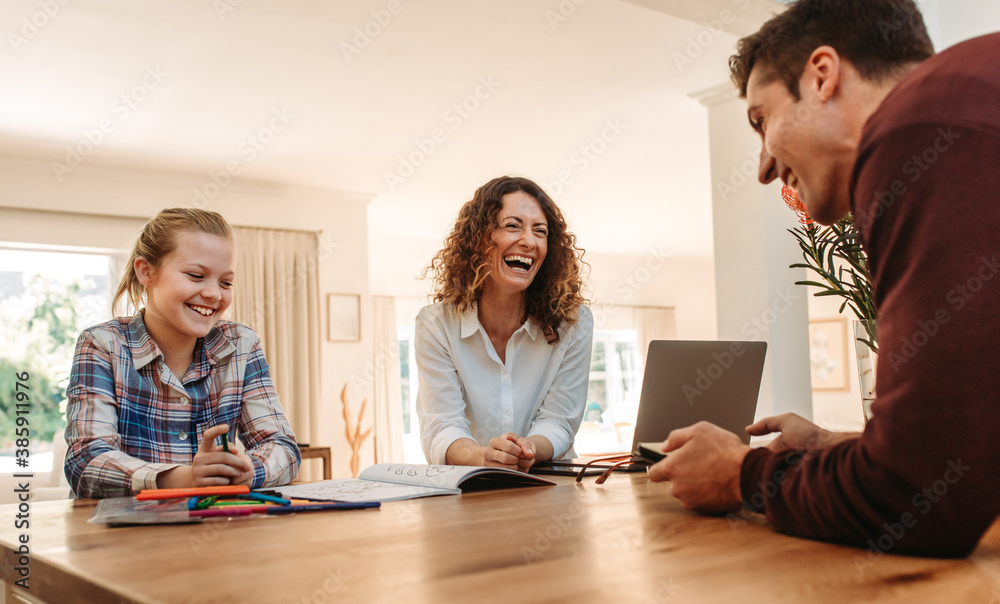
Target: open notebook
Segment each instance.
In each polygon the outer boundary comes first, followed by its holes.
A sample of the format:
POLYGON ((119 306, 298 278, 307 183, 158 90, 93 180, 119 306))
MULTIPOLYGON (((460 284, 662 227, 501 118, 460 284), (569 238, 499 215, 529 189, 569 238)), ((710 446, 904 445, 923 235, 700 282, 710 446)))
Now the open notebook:
POLYGON ((337 479, 305 484, 280 487, 271 489, 287 497, 294 497, 359 502, 377 501, 382 502, 484 490, 532 486, 548 486, 556 484, 548 479, 513 470, 489 467, 382 463, 367 468, 361 472, 358 479, 337 479))

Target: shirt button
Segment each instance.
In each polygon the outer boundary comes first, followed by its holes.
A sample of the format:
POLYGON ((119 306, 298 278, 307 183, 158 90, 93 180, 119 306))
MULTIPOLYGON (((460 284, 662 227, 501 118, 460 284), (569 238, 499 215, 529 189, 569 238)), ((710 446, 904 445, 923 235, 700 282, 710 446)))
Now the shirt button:
POLYGON ((178 434, 178 438, 183 441, 187 440, 188 436, 188 433, 183 431, 178 434))
POLYGON ((182 405, 186 405, 189 403, 189 399, 185 397, 182 397, 180 400, 180 404, 182 405))
POLYGON ((502 373, 504 379, 509 379, 510 377, 510 376, 509 372, 504 371, 503 374, 502 373))

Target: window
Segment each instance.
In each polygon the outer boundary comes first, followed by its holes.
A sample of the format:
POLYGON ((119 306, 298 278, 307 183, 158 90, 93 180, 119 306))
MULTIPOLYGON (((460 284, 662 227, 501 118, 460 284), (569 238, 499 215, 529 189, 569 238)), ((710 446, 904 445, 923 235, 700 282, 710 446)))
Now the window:
POLYGON ((114 255, 0 248, 0 315, 3 319, 0 329, 0 436, 0 472, 49 471, 53 465, 51 445, 54 434, 65 426, 65 397, 76 340, 82 329, 109 319, 111 288, 117 285, 117 266, 122 260, 114 255), (30 466, 24 469, 18 465, 15 439, 17 374, 28 374, 30 446, 30 466))
POLYGON ((406 463, 427 463, 423 452, 420 437, 419 419, 416 411, 417 379, 414 340, 415 336, 415 330, 412 322, 408 325, 399 325, 397 329, 400 355, 400 380, 402 392, 401 396, 403 420, 403 439, 404 459, 406 463))
MULTIPOLYGON (((636 330, 595 330, 590 377, 584 420, 577 435, 575 447, 577 454, 625 451, 631 447, 633 428, 637 413, 642 374, 636 330)), ((414 342, 414 328, 412 324, 398 326, 398 340, 400 352, 400 373, 402 394, 403 436, 405 461, 409 463, 426 463, 420 440, 419 420, 415 410, 417 389, 417 381, 414 342)))
POLYGON ((577 435, 575 447, 577 454, 625 451, 630 449, 634 424, 637 413, 639 392, 642 379, 636 330, 595 330, 587 400, 583 421, 577 435))

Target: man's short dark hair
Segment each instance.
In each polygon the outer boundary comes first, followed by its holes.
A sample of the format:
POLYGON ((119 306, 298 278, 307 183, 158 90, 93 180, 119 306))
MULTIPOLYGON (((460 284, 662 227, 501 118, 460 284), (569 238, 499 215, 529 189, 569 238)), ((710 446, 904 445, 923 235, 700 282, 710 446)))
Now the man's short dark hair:
POLYGON ((764 84, 781 79, 795 98, 799 98, 799 81, 805 65, 813 51, 820 46, 829 45, 854 66, 862 77, 870 81, 882 81, 906 65, 922 61, 935 53, 922 17, 913 0, 799 0, 782 13, 765 23, 758 32, 739 40, 736 54, 729 59, 731 76, 742 97, 746 96, 748 78, 756 66, 764 84))

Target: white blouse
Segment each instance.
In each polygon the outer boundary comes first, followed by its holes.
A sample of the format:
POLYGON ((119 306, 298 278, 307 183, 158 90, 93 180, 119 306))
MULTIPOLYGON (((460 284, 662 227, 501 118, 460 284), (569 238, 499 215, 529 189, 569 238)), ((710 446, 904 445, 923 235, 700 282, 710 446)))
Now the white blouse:
POLYGON ((524 437, 535 435, 545 436, 552 443, 554 459, 576 456, 571 447, 585 409, 588 387, 593 334, 593 315, 587 307, 580 306, 577 323, 559 327, 560 339, 556 345, 548 344, 539 326, 529 319, 509 339, 505 356, 506 363, 501 361, 479 320, 475 304, 461 315, 451 303, 435 303, 422 308, 417 316, 415 328, 415 351, 419 380, 417 403, 423 449, 429 464, 444 464, 448 447, 459 438, 470 438, 485 447, 494 438, 510 431, 524 437))

